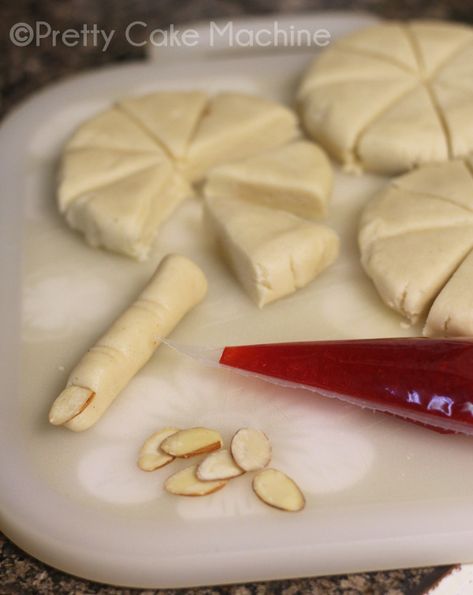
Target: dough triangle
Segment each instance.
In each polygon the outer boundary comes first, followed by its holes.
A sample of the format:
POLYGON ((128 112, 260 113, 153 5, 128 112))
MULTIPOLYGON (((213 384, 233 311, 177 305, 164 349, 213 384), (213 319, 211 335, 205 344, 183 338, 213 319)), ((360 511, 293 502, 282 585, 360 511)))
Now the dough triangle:
POLYGON ((461 157, 467 154, 473 146, 473 92, 456 88, 452 88, 439 84, 433 84, 433 92, 436 96, 439 107, 443 114, 449 136, 452 155, 454 157, 461 157))
POLYGON ((359 239, 360 248, 363 253, 369 249, 372 243, 380 239, 418 231, 453 226, 473 225, 473 210, 469 211, 460 206, 456 206, 453 201, 446 200, 429 195, 413 194, 402 188, 391 186, 369 202, 363 212, 360 224, 359 239))
POLYGON ((214 197, 205 199, 205 216, 208 227, 213 232, 225 258, 236 276, 248 294, 259 307, 292 293, 306 285, 335 260, 338 252, 338 239, 335 233, 327 227, 305 221, 289 213, 247 203, 238 199, 214 197))
POLYGON ((449 162, 427 165, 406 174, 393 180, 392 184, 399 189, 409 192, 428 195, 442 199, 469 210, 473 212, 473 177, 466 165, 462 160, 454 160, 449 162))
POLYGON ((66 214, 67 221, 72 227, 83 232, 91 245, 104 247, 142 260, 146 258, 159 226, 171 213, 177 205, 187 195, 180 190, 176 191, 175 178, 176 174, 170 163, 166 163, 159 167, 152 167, 130 175, 110 184, 82 194, 71 204, 66 214))
POLYGON ((455 54, 436 74, 433 82, 455 88, 463 89, 473 94, 473 42, 465 47, 461 52, 455 54))
POLYGON ((371 170, 394 174, 411 169, 425 162, 444 161, 449 158, 448 143, 441 119, 434 106, 428 91, 424 87, 419 86, 398 101, 370 125, 364 132, 359 142, 358 153, 363 162, 369 163, 371 170))
POLYGON ((210 100, 208 108, 198 127, 189 147, 188 160, 185 169, 191 181, 201 179, 205 171, 210 167, 223 162, 248 157, 262 151, 285 143, 297 134, 297 119, 292 111, 280 104, 260 97, 228 92, 217 95, 210 100))
POLYGON ((437 296, 448 280, 468 253, 473 247, 473 226, 464 226, 413 232, 393 237, 381 239, 373 243, 370 250, 363 255, 362 263, 367 273, 372 279, 379 293, 387 304, 414 322, 423 314, 437 296))
POLYGON ((330 52, 323 52, 313 62, 302 82, 298 92, 298 100, 302 99, 313 89, 321 86, 352 81, 377 81, 387 79, 393 79, 406 78, 415 81, 415 74, 407 72, 401 67, 385 61, 382 57, 360 54, 344 48, 335 46, 330 52))
POLYGON ((119 107, 133 119, 140 123, 172 156, 181 160, 186 154, 190 140, 205 109, 208 99, 207 94, 199 91, 162 91, 138 97, 127 98, 119 103, 119 107))
POLYGON ((117 108, 112 108, 101 113, 89 120, 78 128, 67 143, 67 150, 89 148, 93 148, 108 149, 118 151, 135 151, 139 152, 148 151, 160 151, 160 149, 149 135, 144 132, 132 119, 117 108))
POLYGON ((473 251, 466 258, 461 264, 437 297, 429 313, 424 329, 424 336, 473 336, 473 251))
POLYGON ((232 197, 278 209, 285 210, 302 217, 315 218, 325 215, 327 203, 332 189, 333 174, 330 162, 323 151, 313 143, 305 141, 298 141, 243 160, 215 167, 209 172, 204 190, 205 196, 216 197, 232 197))
POLYGON ((430 21, 424 21, 418 20, 406 25, 419 51, 420 56, 420 60, 424 68, 424 74, 429 75, 447 61, 470 40, 473 42, 473 33, 470 27, 462 26, 458 23, 439 22, 434 20, 430 21))
POLYGON ((406 77, 397 79, 360 82, 353 81, 324 86, 309 93, 303 102, 304 122, 309 133, 315 140, 319 141, 337 158, 348 166, 356 165, 358 160, 355 151, 358 138, 364 129, 412 88, 412 81, 406 77))
POLYGON ((77 196, 98 187, 115 182, 129 175, 154 165, 158 167, 169 162, 164 153, 114 151, 100 148, 85 148, 65 152, 61 161, 58 184, 58 195, 59 207, 62 213, 77 196))
POLYGON ((418 66, 416 56, 409 39, 404 29, 403 25, 395 22, 385 22, 350 34, 338 42, 339 47, 345 47, 353 49, 357 51, 381 57, 389 62, 393 61, 407 69, 418 71, 418 66))

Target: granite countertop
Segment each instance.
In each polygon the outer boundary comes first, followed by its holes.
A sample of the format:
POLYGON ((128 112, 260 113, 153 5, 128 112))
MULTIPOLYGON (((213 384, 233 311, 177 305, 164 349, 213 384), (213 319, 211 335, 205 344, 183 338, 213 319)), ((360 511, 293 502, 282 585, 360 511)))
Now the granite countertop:
MULTIPOLYGON (((0 115, 4 116, 21 100, 51 82, 73 73, 108 63, 141 59, 144 55, 143 47, 131 46, 119 32, 113 39, 106 51, 92 44, 72 48, 46 40, 37 47, 34 43, 20 48, 9 41, 10 29, 15 23, 45 21, 55 29, 79 28, 85 23, 109 30, 123 31, 129 22, 139 20, 146 22, 150 28, 166 28, 172 23, 178 24, 190 21, 215 18, 231 18, 246 14, 263 14, 327 9, 364 10, 389 18, 431 17, 473 22, 473 5, 463 0, 438 0, 434 3, 424 0, 357 0, 213 0, 125 0, 113 2, 94 0, 68 0, 68 2, 15 0, 3 2, 0 6, 1 49, 0 54, 0 82, 1 94, 0 115)), ((369 573, 319 578, 307 578, 283 581, 165 592, 170 593, 193 593, 197 595, 230 594, 238 595, 272 593, 291 595, 306 593, 329 595, 418 595, 447 571, 448 567, 430 568, 369 573)), ((19 549, 0 533, 0 595, 13 594, 80 594, 99 593, 104 595, 149 594, 163 591, 138 591, 109 587, 78 579, 53 569, 34 559, 19 549)))

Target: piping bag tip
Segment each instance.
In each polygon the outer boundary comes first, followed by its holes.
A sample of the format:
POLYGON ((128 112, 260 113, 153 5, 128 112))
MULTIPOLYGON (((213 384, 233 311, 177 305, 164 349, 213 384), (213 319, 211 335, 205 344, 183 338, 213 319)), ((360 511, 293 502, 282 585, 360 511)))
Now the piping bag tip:
POLYGON ((246 376, 256 377, 283 387, 303 389, 322 397, 334 398, 372 411, 390 414, 407 421, 446 433, 458 433, 473 435, 473 339, 386 338, 285 343, 210 348, 184 345, 165 339, 161 339, 167 346, 208 366, 227 368, 246 376))
POLYGON ((167 338, 158 337, 159 341, 180 354, 185 355, 198 362, 211 367, 218 367, 221 365, 220 360, 224 350, 222 347, 207 347, 196 345, 187 345, 170 340, 167 338))

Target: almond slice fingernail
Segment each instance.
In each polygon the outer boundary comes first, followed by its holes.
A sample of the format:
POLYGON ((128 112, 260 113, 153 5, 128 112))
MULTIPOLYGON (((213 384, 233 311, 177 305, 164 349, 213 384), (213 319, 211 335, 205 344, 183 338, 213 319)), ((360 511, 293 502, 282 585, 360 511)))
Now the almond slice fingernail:
POLYGON ((161 449, 166 453, 175 457, 186 458, 218 450, 223 444, 220 434, 214 430, 201 427, 196 427, 179 431, 165 439, 161 445, 161 449))
POLYGON ((53 425, 59 426, 66 423, 81 413, 91 402, 95 396, 95 392, 87 388, 72 385, 65 388, 55 400, 49 412, 49 422, 53 425))
POLYGON ((221 489, 226 485, 227 481, 223 480, 215 481, 203 481, 199 480, 196 474, 197 464, 186 468, 174 474, 167 479, 164 485, 165 489, 170 493, 175 495, 190 496, 204 496, 215 492, 221 489))
POLYGON ((206 481, 229 479, 242 475, 245 471, 236 465, 229 451, 224 449, 212 453, 208 456, 198 465, 196 473, 199 480, 206 481))
POLYGON ((180 430, 177 428, 168 427, 152 434, 144 443, 139 452, 138 464, 139 468, 145 471, 153 471, 173 461, 175 457, 164 452, 160 448, 162 441, 180 430))
POLYGON ((256 474, 253 480, 253 488, 257 496, 265 503, 278 509, 290 512, 294 512, 302 510, 305 505, 305 499, 303 493, 294 481, 289 477, 280 471, 271 468, 263 470, 256 474))
POLYGON ((237 465, 245 471, 252 471, 261 469, 268 465, 271 459, 271 446, 268 438, 265 433, 259 430, 248 428, 242 428, 236 432, 232 439, 230 448, 233 458, 237 465))

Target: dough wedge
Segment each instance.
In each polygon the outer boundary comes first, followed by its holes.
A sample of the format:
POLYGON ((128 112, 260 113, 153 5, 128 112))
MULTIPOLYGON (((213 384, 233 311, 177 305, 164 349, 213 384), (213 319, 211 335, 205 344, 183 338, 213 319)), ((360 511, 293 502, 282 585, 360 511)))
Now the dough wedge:
POLYGON ((207 110, 199 124, 189 147, 184 171, 191 181, 200 181, 210 167, 229 161, 248 157, 270 148, 286 143, 298 134, 297 118, 293 112, 280 104, 261 97, 237 93, 225 92, 211 98, 207 110))
POLYGON ((333 174, 331 165, 323 150, 313 143, 305 141, 297 141, 250 158, 215 167, 208 173, 204 189, 205 196, 212 197, 222 196, 240 199, 253 203, 287 211, 302 217, 313 219, 325 216, 333 184, 333 174))
POLYGON ((218 197, 208 197, 205 201, 204 216, 206 225, 220 247, 225 258, 236 277, 250 297, 260 308, 305 286, 337 258, 339 245, 338 237, 330 228, 303 220, 289 213, 257 205, 252 205, 238 199, 218 197))

